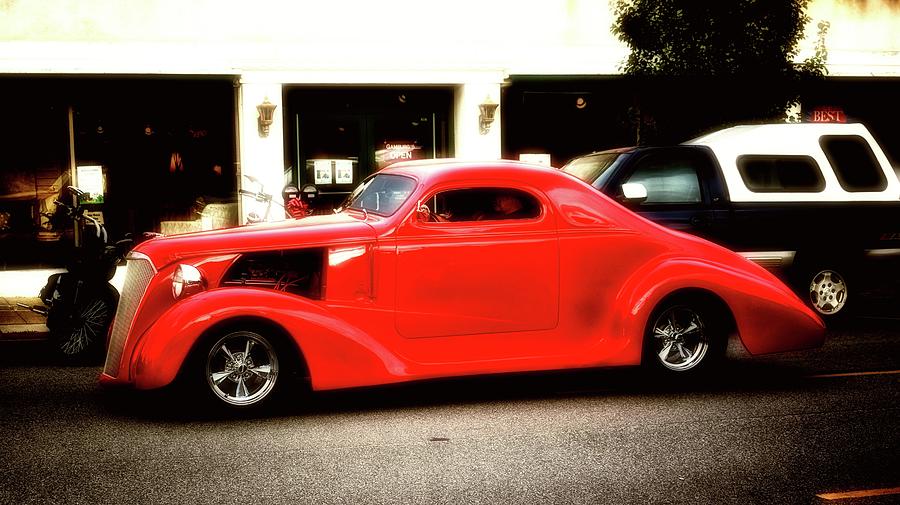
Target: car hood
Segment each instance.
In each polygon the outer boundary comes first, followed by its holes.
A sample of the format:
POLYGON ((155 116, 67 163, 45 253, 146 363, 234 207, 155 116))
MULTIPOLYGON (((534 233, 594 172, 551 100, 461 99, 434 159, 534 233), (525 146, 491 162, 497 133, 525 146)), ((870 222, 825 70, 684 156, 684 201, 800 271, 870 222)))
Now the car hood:
POLYGON ((203 255, 228 254, 256 251, 276 250, 366 242, 375 240, 375 229, 364 220, 345 213, 331 215, 313 216, 298 220, 294 219, 271 223, 264 223, 217 230, 154 238, 135 247, 134 252, 142 253, 151 259, 157 269, 179 260, 203 255))

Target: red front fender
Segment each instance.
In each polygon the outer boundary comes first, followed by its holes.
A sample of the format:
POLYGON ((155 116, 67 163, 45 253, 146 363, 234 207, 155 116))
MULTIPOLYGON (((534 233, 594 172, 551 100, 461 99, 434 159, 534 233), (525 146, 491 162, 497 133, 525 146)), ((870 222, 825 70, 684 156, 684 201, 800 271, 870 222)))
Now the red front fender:
POLYGON ((405 374, 405 365, 368 334, 331 314, 328 309, 311 300, 278 291, 254 288, 220 288, 200 293, 176 304, 155 321, 139 339, 128 366, 132 383, 139 389, 151 389, 165 386, 173 381, 196 343, 209 331, 218 325, 234 320, 250 318, 261 319, 281 327, 294 341, 303 354, 314 389, 330 389, 364 384, 393 382, 405 374))

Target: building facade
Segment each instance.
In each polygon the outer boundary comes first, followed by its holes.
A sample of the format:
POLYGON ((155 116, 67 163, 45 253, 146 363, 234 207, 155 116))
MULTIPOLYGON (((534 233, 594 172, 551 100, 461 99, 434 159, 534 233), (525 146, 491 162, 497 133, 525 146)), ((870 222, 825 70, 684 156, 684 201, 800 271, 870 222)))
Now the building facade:
MULTIPOLYGON (((512 0, 416 2, 410 0, 306 2, 275 0, 266 2, 151 0, 137 3, 112 0, 51 0, 28 2, 0 1, 0 101, 4 150, 0 155, 0 270, 61 266, 73 237, 46 216, 67 183, 92 189, 91 210, 107 224, 113 236, 148 231, 179 232, 243 224, 252 213, 264 219, 283 219, 279 203, 283 186, 316 184, 320 206, 336 205, 363 177, 396 160, 438 157, 477 159, 520 158, 561 165, 569 158, 589 151, 634 143, 627 116, 632 93, 618 69, 628 50, 611 35, 612 9, 606 1, 554 0, 526 5, 512 0), (274 195, 275 205, 257 197, 261 192, 274 195)), ((817 22, 828 21, 829 79, 808 102, 810 110, 831 110, 870 124, 897 161, 900 141, 889 138, 900 84, 900 5, 888 0, 814 0, 810 6, 811 22, 800 58, 813 51, 817 22)))

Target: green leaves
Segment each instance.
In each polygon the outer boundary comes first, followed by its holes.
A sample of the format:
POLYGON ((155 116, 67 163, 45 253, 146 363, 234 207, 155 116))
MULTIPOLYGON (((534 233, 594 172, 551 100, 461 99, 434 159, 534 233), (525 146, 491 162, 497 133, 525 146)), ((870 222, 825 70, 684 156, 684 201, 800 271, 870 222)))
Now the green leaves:
POLYGON ((693 125, 695 130, 731 122, 774 118, 782 115, 787 105, 798 100, 801 84, 824 76, 827 54, 822 27, 815 57, 798 64, 794 63, 808 18, 805 12, 810 0, 615 0, 613 33, 632 50, 621 67, 625 74, 638 78, 647 85, 639 98, 642 115, 650 115, 659 129, 665 129, 667 124, 693 125))

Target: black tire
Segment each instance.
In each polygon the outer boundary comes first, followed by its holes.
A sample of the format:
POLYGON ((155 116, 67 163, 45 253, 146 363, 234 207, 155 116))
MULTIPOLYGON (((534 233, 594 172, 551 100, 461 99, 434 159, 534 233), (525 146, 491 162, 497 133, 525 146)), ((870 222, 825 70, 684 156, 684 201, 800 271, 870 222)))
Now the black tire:
POLYGON ((667 299, 660 303, 650 316, 645 329, 643 363, 651 372, 671 377, 693 377, 704 374, 713 369, 723 360, 728 340, 727 326, 723 323, 728 319, 726 314, 717 314, 716 310, 727 310, 702 297, 696 296, 679 296, 667 299))
POLYGON ((218 408, 247 411, 260 409, 273 403, 273 398, 280 394, 290 372, 291 360, 278 338, 261 329, 229 329, 210 336, 197 350, 191 364, 196 385, 206 399, 218 408))
POLYGON ((47 318, 51 344, 57 357, 65 363, 72 364, 97 364, 101 362, 105 352, 107 333, 116 309, 117 300, 111 293, 97 293, 84 295, 77 301, 70 314, 65 313, 66 309, 58 303, 51 308, 47 318))

